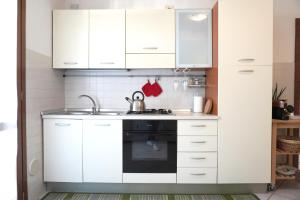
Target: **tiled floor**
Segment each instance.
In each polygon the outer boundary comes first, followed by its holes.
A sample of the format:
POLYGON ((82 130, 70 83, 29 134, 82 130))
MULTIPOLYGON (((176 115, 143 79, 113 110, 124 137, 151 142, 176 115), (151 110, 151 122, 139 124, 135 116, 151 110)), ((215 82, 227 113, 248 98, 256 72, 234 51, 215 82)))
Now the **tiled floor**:
POLYGON ((261 200, 300 200, 300 183, 298 183, 294 181, 285 181, 279 184, 278 183, 277 189, 274 191, 266 193, 256 194, 261 200))

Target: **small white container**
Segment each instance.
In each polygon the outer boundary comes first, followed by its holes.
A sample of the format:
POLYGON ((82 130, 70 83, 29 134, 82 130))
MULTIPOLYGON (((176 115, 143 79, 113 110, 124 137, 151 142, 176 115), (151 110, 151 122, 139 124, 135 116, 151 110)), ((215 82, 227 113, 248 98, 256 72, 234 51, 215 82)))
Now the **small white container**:
POLYGON ((193 101, 193 112, 198 113, 203 113, 203 104, 204 98, 201 96, 196 96, 198 95, 194 96, 193 101))

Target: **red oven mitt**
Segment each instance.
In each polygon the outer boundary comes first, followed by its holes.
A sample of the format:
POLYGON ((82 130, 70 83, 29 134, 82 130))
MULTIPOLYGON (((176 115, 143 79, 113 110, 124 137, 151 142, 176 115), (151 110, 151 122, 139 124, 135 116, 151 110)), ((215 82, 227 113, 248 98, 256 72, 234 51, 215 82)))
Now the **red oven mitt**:
POLYGON ((162 88, 161 87, 155 79, 155 83, 153 84, 152 85, 152 95, 155 97, 159 96, 162 92, 162 88))
POLYGON ((149 80, 148 81, 142 88, 142 90, 146 97, 147 96, 148 97, 152 95, 152 86, 149 80))

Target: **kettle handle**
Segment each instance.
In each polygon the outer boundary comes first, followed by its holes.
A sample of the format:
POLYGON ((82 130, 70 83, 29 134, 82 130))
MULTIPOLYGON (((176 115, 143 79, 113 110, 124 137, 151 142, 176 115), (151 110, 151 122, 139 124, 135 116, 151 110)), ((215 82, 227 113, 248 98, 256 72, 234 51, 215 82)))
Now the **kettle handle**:
POLYGON ((141 102, 142 101, 143 101, 145 96, 144 95, 141 91, 135 91, 132 96, 132 100, 134 101, 136 99, 134 98, 136 94, 141 94, 142 96, 141 102))

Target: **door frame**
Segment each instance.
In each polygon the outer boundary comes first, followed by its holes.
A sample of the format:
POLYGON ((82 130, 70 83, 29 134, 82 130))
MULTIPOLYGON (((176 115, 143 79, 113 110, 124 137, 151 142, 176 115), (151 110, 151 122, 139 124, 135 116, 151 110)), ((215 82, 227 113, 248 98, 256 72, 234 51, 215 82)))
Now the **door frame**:
POLYGON ((26 41, 25 43, 26 35, 26 0, 18 0, 17 5, 18 5, 17 12, 18 12, 17 21, 17 92, 18 100, 17 133, 18 134, 17 139, 18 148, 17 151, 17 200, 28 200, 27 171, 26 145, 26 80, 26 76, 25 72, 26 68, 26 41))

